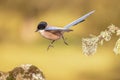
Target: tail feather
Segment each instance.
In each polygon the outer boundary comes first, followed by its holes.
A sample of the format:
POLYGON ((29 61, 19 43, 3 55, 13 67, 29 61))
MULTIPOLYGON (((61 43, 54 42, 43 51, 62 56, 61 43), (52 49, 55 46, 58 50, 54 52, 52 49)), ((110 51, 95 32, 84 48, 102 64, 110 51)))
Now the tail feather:
POLYGON ((74 21, 64 27, 65 28, 67 29, 75 25, 77 25, 77 24, 82 22, 85 21, 86 18, 95 12, 95 11, 95 10, 88 13, 74 21))

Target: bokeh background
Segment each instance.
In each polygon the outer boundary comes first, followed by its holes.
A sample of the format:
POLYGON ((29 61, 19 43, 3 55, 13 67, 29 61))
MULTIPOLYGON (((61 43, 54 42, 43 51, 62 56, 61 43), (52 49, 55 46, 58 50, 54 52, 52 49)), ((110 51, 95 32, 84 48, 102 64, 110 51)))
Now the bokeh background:
POLYGON ((8 71, 19 65, 23 64, 27 64, 27 63, 35 65, 40 68, 43 72, 47 80, 120 80, 120 58, 119 54, 117 57, 113 52, 113 49, 118 38, 114 34, 109 42, 105 42, 103 46, 98 46, 98 50, 94 56, 87 56, 83 55, 81 45, 81 38, 88 37, 89 35, 90 34, 99 35, 100 32, 105 30, 110 24, 113 24, 119 27, 120 25, 119 20, 120 22, 120 0, 65 0, 0 0, 0 71, 8 71), (96 9, 96 12, 89 17, 88 17, 86 21, 80 24, 79 24, 72 28, 75 31, 68 33, 66 33, 65 36, 66 39, 69 44, 69 46, 64 45, 63 41, 61 40, 56 41, 54 45, 54 48, 52 48, 48 51, 46 50, 48 45, 50 41, 41 37, 39 33, 35 33, 36 28, 38 23, 41 21, 46 21, 51 25, 59 26, 62 27, 74 20, 91 11, 96 9))

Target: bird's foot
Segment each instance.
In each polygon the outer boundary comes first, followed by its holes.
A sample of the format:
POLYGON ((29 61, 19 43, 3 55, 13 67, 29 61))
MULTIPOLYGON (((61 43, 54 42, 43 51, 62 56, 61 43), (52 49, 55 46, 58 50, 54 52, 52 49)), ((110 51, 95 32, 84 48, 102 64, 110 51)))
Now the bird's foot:
POLYGON ((48 51, 50 47, 54 47, 54 46, 50 44, 47 49, 47 51, 48 51))
POLYGON ((68 43, 64 41, 65 45, 68 45, 68 43))

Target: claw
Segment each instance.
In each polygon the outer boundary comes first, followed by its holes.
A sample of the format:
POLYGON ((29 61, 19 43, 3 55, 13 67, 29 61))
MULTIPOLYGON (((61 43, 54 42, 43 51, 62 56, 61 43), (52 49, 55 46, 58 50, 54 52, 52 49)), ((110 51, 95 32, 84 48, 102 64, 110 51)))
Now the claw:
POLYGON ((64 41, 65 44, 68 45, 68 43, 64 41))
POLYGON ((68 44, 65 40, 64 36, 62 34, 62 38, 65 44, 68 45, 68 44))
POLYGON ((55 47, 52 45, 55 41, 54 39, 49 45, 47 49, 47 51, 48 51, 50 47, 55 47))
POLYGON ((48 51, 50 47, 54 47, 54 46, 50 44, 47 49, 47 51, 48 51))

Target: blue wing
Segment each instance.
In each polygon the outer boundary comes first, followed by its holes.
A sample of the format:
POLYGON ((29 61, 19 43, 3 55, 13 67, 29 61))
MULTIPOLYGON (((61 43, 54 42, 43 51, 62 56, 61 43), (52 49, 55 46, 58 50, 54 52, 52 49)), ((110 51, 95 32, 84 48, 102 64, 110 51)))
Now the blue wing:
POLYGON ((69 29, 57 27, 46 27, 45 30, 58 31, 58 30, 61 31, 69 30, 69 29))
POLYGON ((82 22, 89 16, 95 12, 95 11, 96 10, 92 11, 79 18, 76 20, 65 26, 63 27, 67 29, 81 22, 82 22))

